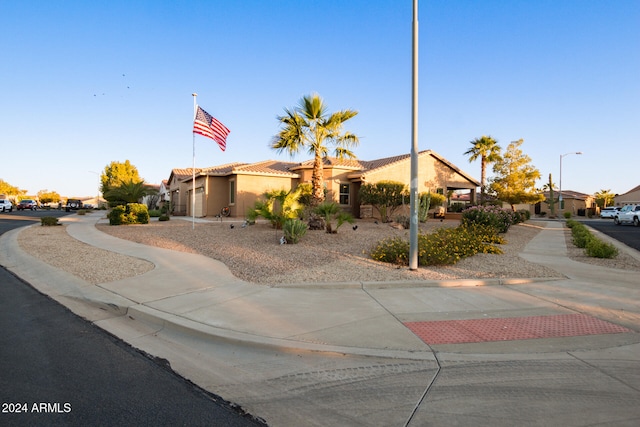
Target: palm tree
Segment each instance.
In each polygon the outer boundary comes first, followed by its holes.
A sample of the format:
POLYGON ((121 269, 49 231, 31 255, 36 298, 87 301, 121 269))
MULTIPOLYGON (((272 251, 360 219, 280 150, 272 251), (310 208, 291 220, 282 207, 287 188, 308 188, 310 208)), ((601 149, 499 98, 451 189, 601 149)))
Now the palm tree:
POLYGON ((156 193, 156 191, 143 182, 145 181, 136 182, 132 180, 123 183, 120 186, 112 188, 104 194, 105 199, 112 203, 118 204, 125 203, 138 203, 144 196, 156 193))
POLYGON ((480 158, 481 162, 481 189, 480 204, 484 204, 484 200, 486 181, 486 170, 487 164, 493 163, 497 161, 501 158, 501 148, 494 139, 489 136, 482 136, 481 138, 477 138, 471 141, 472 147, 463 154, 470 155, 469 162, 472 162, 480 158))
POLYGON ((314 156, 312 176, 312 207, 324 201, 323 162, 329 151, 327 144, 335 145, 334 156, 340 159, 356 157, 350 148, 358 145, 359 141, 357 136, 349 132, 343 132, 343 123, 357 115, 357 111, 351 110, 344 110, 328 115, 326 106, 319 94, 314 94, 303 97, 295 109, 285 109, 285 115, 277 117, 282 126, 279 133, 273 138, 271 147, 281 152, 286 151, 292 156, 304 149, 314 156))

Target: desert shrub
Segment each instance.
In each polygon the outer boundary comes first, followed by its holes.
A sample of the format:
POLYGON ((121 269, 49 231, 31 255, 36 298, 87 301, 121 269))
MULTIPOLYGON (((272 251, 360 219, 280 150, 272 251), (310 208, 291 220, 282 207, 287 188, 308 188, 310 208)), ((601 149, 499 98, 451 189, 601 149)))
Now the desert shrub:
POLYGON ((565 218, 566 219, 570 219, 572 215, 571 212, 567 211, 566 210, 563 214, 565 218))
POLYGON ((163 214, 158 217, 159 222, 160 221, 169 221, 170 219, 170 218, 167 214, 163 214))
POLYGON ((400 265, 408 265, 409 245, 408 241, 399 237, 385 239, 377 243, 370 251, 370 255, 373 260, 400 265))
POLYGON ((604 242, 593 235, 585 225, 575 220, 567 220, 566 223, 571 230, 573 240, 573 244, 577 247, 585 249, 585 254, 590 257, 605 258, 615 258, 618 254, 618 249, 611 244, 604 242))
POLYGON ((587 244, 594 239, 593 235, 589 231, 589 230, 584 227, 573 227, 572 232, 573 242, 576 247, 581 248, 586 248, 587 244))
POLYGON ((394 221, 401 225, 405 229, 409 229, 410 227, 410 217, 406 215, 397 215, 394 221))
POLYGON ((147 224, 149 221, 149 214, 146 205, 135 203, 130 203, 125 206, 121 205, 113 207, 111 211, 107 216, 109 220, 110 225, 137 224, 147 224))
POLYGON ((147 206, 145 204, 133 203, 128 203, 126 209, 127 210, 128 222, 130 224, 149 224, 149 214, 147 206))
POLYGON ((616 257, 618 254, 618 249, 613 245, 594 238, 588 242, 585 248, 585 252, 587 256, 591 257, 602 258, 606 258, 608 259, 616 257))
MULTIPOLYGON (((480 253, 501 253, 500 249, 484 241, 488 237, 475 226, 461 226, 454 228, 441 228, 436 230, 432 233, 418 236, 418 252, 419 264, 423 266, 434 265, 449 265, 457 263, 461 259, 480 253)), ((483 226, 486 233, 492 234, 491 227, 483 226)))
POLYGON ((121 225, 125 223, 125 217, 126 209, 124 205, 119 205, 112 208, 112 209, 107 216, 109 220, 110 225, 121 225))
POLYGON ((287 219, 284 223, 282 228, 284 233, 285 238, 287 243, 291 243, 296 244, 306 234, 308 227, 306 223, 298 219, 287 219))
POLYGON ((526 221, 530 219, 531 215, 530 211, 525 209, 522 209, 515 212, 516 222, 514 223, 521 223, 526 221))
POLYGON ((495 206, 472 206, 462 212, 461 224, 465 225, 473 223, 491 226, 495 228, 500 233, 506 233, 511 225, 515 223, 515 215, 513 211, 495 206))
POLYGON ((362 204, 367 205, 372 205, 375 210, 379 213, 382 222, 388 222, 393 213, 401 206, 407 196, 406 187, 402 182, 390 181, 380 181, 375 183, 362 185, 359 191, 359 197, 362 204))
POLYGON ((52 217, 47 217, 42 217, 41 220, 41 226, 53 226, 60 225, 58 221, 58 218, 52 217))
POLYGON ((149 212, 148 212, 150 217, 155 218, 157 217, 158 218, 162 215, 162 211, 158 209, 152 209, 154 210, 149 210, 149 212))
MULTIPOLYGON (((420 266, 441 265, 452 265, 464 258, 480 253, 490 253, 499 254, 503 252, 491 243, 504 243, 504 239, 499 236, 495 228, 486 225, 471 224, 454 228, 440 228, 429 234, 419 234, 418 239, 418 262, 420 266)), ((398 237, 383 240, 377 243, 370 252, 370 256, 374 260, 396 264, 407 265, 409 256, 409 242, 404 239, 398 237)))

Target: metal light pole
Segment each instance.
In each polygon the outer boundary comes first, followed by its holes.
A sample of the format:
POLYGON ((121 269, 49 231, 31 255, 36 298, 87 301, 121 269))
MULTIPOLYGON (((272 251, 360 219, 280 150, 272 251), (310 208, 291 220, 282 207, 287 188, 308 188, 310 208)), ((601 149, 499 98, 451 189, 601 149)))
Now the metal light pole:
POLYGON ((418 183, 418 0, 413 0, 412 45, 413 43, 412 58, 412 137, 411 160, 410 199, 410 240, 409 263, 409 270, 418 270, 418 183))
POLYGON ((581 152, 571 152, 560 155, 560 164, 559 185, 559 212, 560 216, 562 216, 563 206, 562 185, 562 161, 563 157, 564 157, 571 154, 581 155, 583 153, 581 152))

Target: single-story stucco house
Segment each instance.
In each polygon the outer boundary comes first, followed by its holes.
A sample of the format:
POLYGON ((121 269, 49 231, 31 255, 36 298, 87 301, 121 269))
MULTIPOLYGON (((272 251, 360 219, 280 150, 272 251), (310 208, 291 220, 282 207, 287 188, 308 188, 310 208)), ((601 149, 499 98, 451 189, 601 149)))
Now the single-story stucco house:
POLYGON ((640 204, 640 184, 632 189, 625 193, 620 195, 615 195, 614 200, 614 206, 622 206, 630 204, 640 204))
MULTIPOLYGON (((590 209, 593 215, 595 213, 595 196, 574 191, 563 189, 562 194, 562 212, 569 212, 573 215, 584 216, 588 215, 590 209)), ((523 209, 530 210, 532 214, 539 215, 550 215, 550 205, 548 201, 550 197, 550 192, 544 191, 545 200, 534 205, 517 205, 515 210, 523 209)), ((554 207, 556 215, 560 214, 559 193, 556 189, 554 193, 555 205, 554 207)))
MULTIPOLYGON (((232 217, 244 217, 246 213, 267 191, 284 189, 293 191, 299 183, 311 182, 313 159, 301 163, 267 160, 255 163, 232 163, 195 170, 195 186, 191 168, 173 169, 168 180, 168 188, 174 215, 185 215, 199 217, 212 217, 218 215, 223 208, 228 208, 232 217), (193 195, 195 199, 195 211, 191 212, 193 195)), ((327 192, 327 199, 335 202, 358 218, 370 215, 370 210, 362 210, 358 197, 359 189, 363 183, 374 183, 385 180, 404 182, 409 188, 411 154, 405 154, 371 161, 352 159, 342 160, 330 157, 324 159, 324 182, 327 192)), ((474 203, 479 182, 432 150, 418 152, 418 191, 446 194, 451 190, 463 190, 469 192, 469 202, 474 203)))

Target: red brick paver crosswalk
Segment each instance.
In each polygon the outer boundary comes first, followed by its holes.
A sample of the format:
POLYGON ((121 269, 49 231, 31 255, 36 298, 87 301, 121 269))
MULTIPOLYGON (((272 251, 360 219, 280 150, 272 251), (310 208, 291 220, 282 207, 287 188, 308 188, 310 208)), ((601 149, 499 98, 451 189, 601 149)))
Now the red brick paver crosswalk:
POLYGON ((632 332, 631 330, 587 315, 579 314, 564 314, 562 315, 480 319, 410 322, 404 323, 408 328, 427 344, 447 344, 518 340, 606 334, 632 332))

